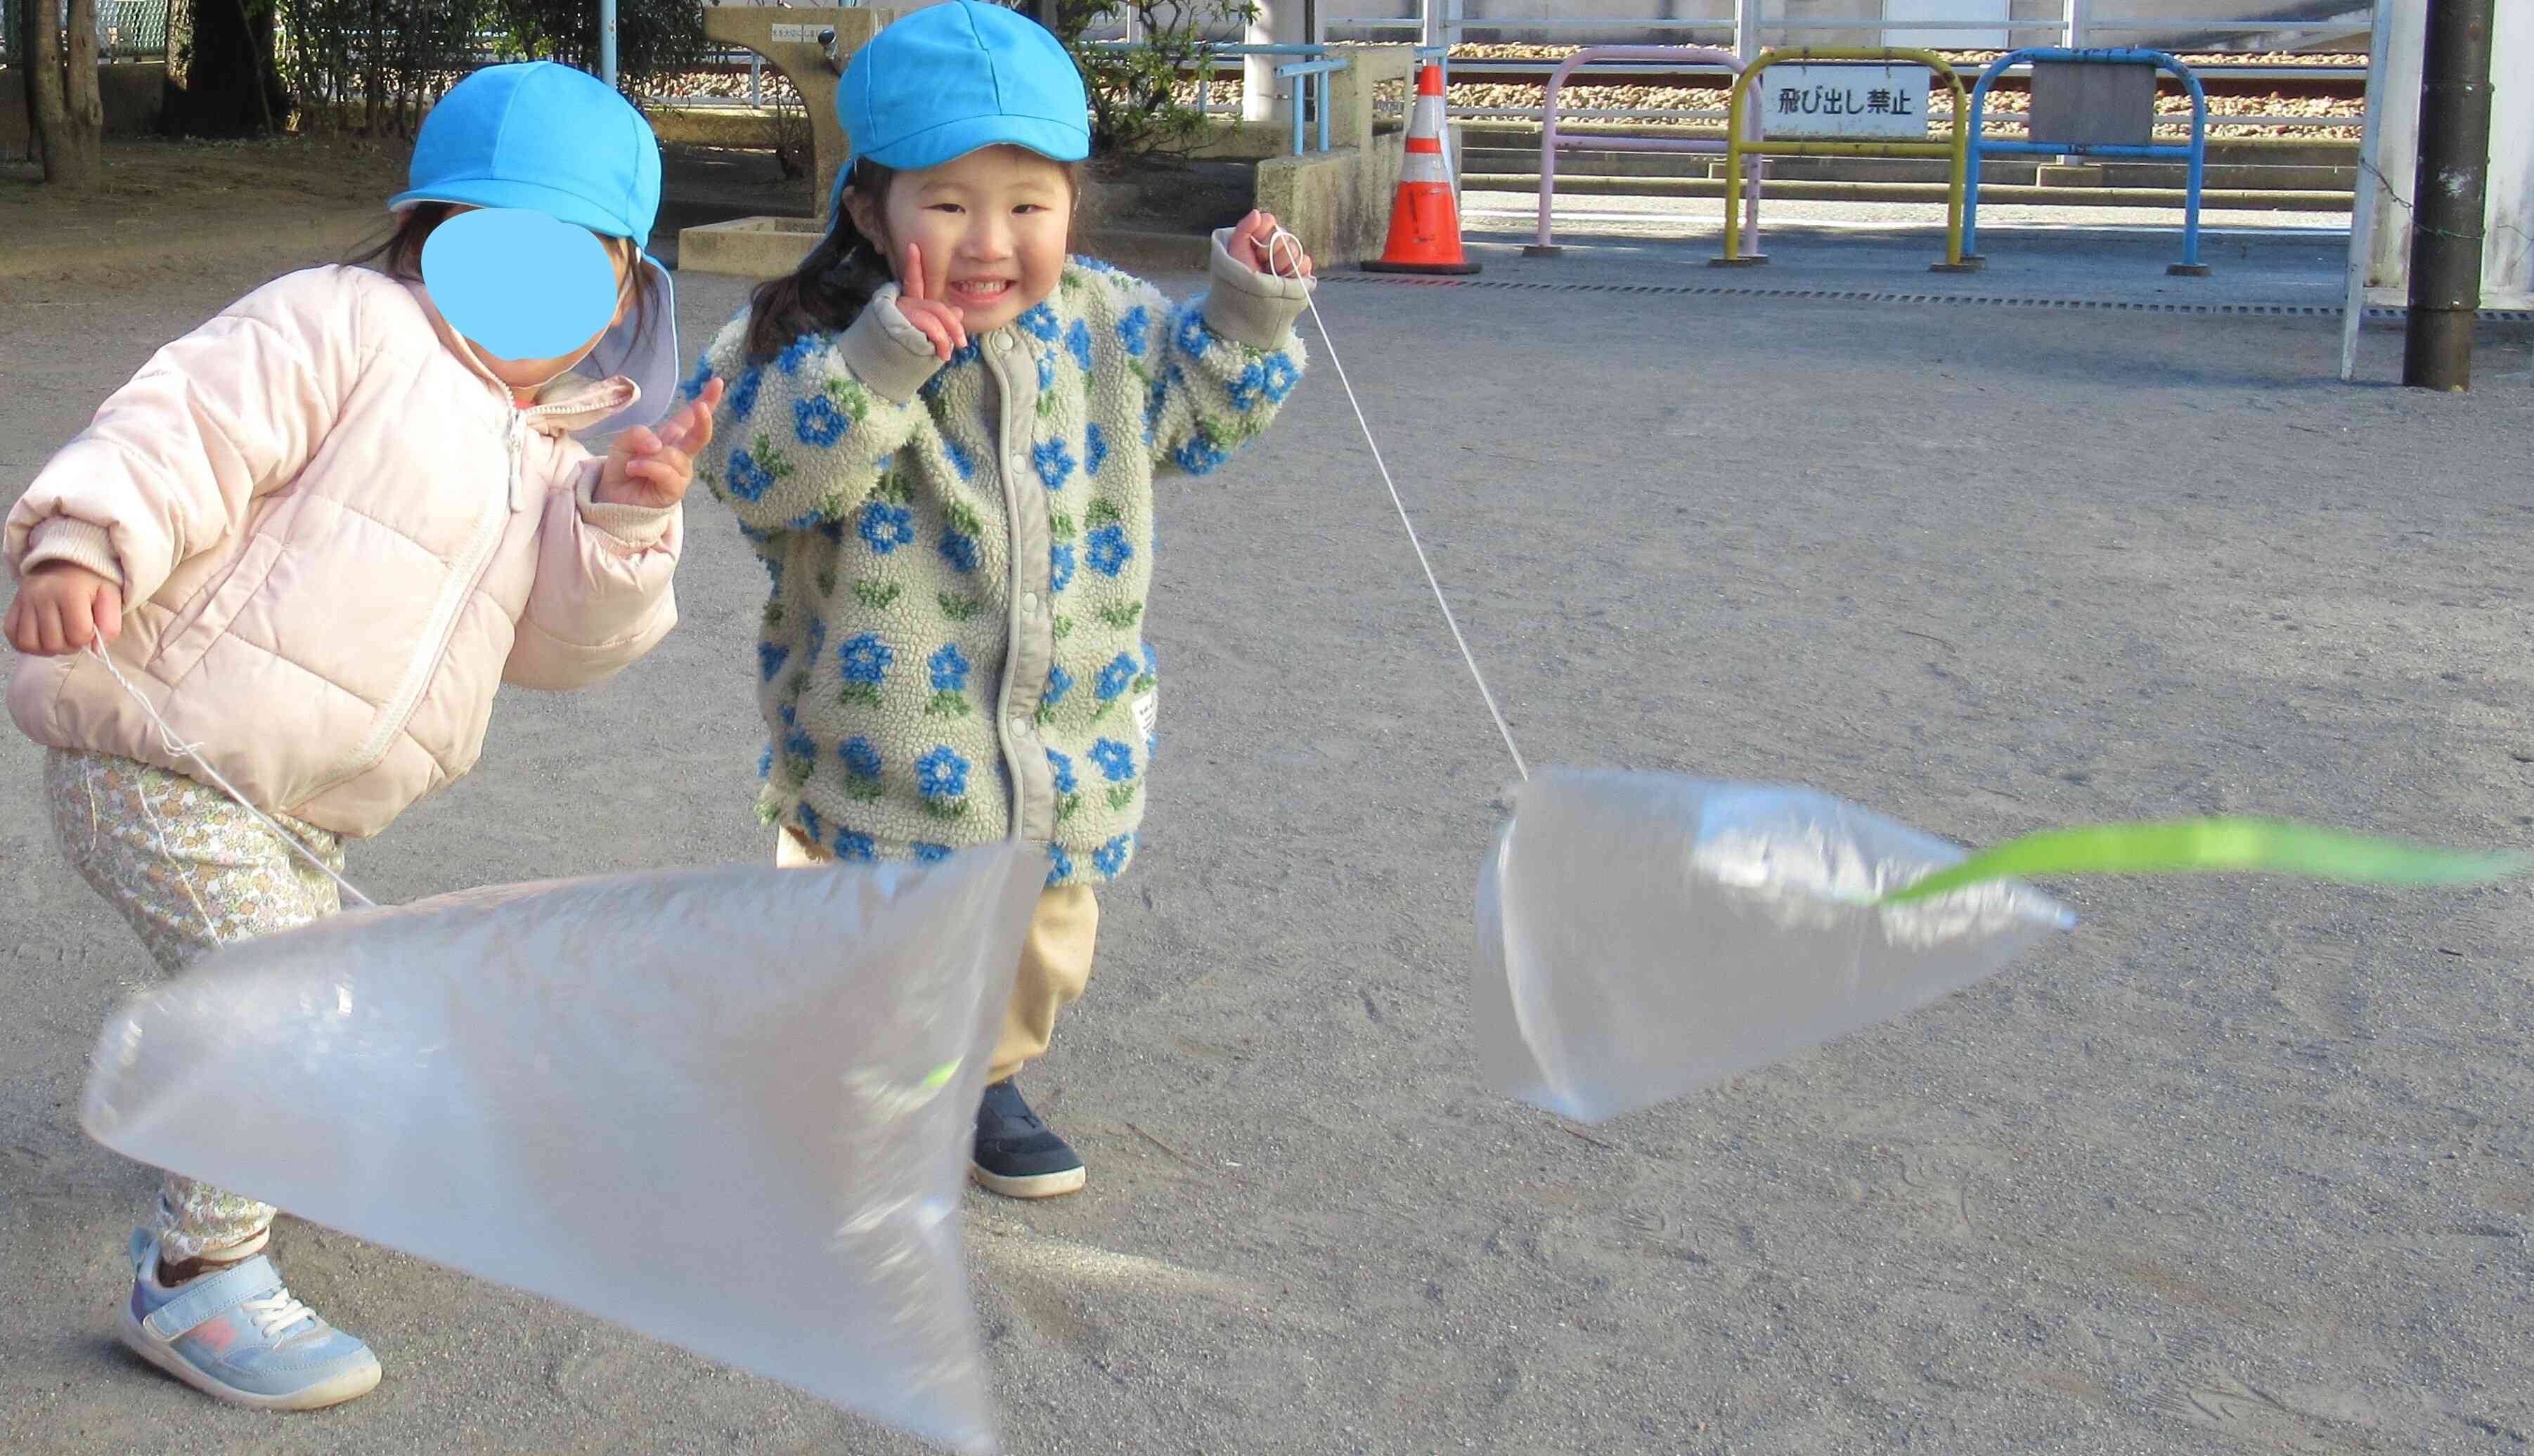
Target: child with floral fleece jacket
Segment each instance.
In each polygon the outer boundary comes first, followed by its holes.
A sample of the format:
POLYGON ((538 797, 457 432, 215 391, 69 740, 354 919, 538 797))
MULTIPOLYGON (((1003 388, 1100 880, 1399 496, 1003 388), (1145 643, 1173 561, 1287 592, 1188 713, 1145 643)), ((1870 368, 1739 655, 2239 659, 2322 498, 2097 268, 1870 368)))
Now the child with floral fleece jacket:
MULTIPOLYGON (((995 1191, 1033 1197, 1078 1189, 1085 1173, 1070 1149, 1030 1113, 1009 1078, 1044 1050, 1057 1011, 1087 979, 1098 915, 1092 887, 1119 876, 1131 859, 1156 716, 1156 660, 1144 638, 1157 473, 1213 471, 1259 434, 1299 379, 1302 350, 1292 329, 1308 285, 1277 274, 1261 213, 1217 234, 1210 293, 1176 306, 1147 283, 1065 252, 1086 132, 1079 78, 1040 27, 996 7, 963 1, 930 7, 884 29, 850 64, 838 101, 854 152, 828 234, 794 275, 765 288, 712 342, 691 387, 730 382, 699 476, 736 513, 773 580, 755 652, 770 743, 760 808, 787 863, 935 857, 1017 837, 1049 846, 1053 866, 980 1114, 977 1180, 995 1191)), ((1281 243, 1282 273, 1307 274, 1309 260, 1281 243)))

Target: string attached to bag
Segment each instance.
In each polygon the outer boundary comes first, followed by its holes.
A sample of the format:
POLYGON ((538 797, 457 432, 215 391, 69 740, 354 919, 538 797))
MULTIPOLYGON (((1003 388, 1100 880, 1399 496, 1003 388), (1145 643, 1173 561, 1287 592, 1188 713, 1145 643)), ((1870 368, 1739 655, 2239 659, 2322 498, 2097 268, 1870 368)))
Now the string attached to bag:
MULTIPOLYGON (((341 892, 364 908, 375 908, 376 903, 305 845, 304 842, 247 799, 200 753, 198 744, 181 740, 151 701, 115 666, 98 643, 92 642, 88 649, 136 704, 158 732, 161 746, 170 756, 192 762, 211 785, 217 787, 300 856, 334 882, 341 892)), ((161 854, 171 858, 163 827, 149 808, 145 794, 142 801, 145 813, 149 814, 161 854)), ((215 943, 219 938, 206 911, 206 925, 215 943)))
MULTIPOLYGON (((2357 884, 2475 884, 2534 871, 2534 854, 2454 850, 2411 844, 2292 822, 2220 817, 2168 822, 2084 825, 2026 836, 1907 885, 1894 885, 1863 903, 1898 905, 2021 875, 2265 872, 2357 884)), ((1438 606, 1487 709, 1526 783, 1532 777, 1443 591, 1318 310, 1307 292, 1304 300, 1438 606)), ((1298 263, 1304 256, 1297 239, 1280 226, 1269 240, 1269 259, 1275 276, 1301 281, 1298 263), (1293 248, 1294 271, 1285 271, 1279 248, 1293 248)))
POLYGON ((1391 475, 1308 287, 1309 281, 1299 273, 1299 262, 1307 256, 1295 236, 1279 225, 1269 242, 1270 265, 1278 277, 1306 283, 1304 301, 1323 341, 1323 346, 1354 410, 1361 432, 1445 621, 1463 657, 1470 673, 1521 777, 1528 782, 1531 773, 1449 604, 1399 491, 1391 475), (1295 272, 1287 273, 1277 266, 1279 245, 1293 247, 1295 272))

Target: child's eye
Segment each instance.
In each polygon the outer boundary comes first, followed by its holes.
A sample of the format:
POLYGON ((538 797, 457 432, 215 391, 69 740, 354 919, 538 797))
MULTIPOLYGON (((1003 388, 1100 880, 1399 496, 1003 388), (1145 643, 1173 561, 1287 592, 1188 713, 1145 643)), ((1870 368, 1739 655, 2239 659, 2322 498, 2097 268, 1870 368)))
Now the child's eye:
POLYGON ((1040 212, 1047 210, 1043 204, 1016 204, 1012 211, 1019 215, 1025 215, 1040 212))
POLYGON ((964 210, 958 204, 944 202, 930 204, 928 210, 957 214, 964 210))

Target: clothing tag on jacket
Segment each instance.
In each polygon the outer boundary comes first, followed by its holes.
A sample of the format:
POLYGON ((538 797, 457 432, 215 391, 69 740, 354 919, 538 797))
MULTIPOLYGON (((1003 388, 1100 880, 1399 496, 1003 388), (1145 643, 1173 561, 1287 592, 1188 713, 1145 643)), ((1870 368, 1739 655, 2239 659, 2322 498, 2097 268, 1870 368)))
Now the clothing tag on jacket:
POLYGON ((1153 734, 1158 719, 1158 689, 1134 698, 1132 710, 1140 731, 1149 738, 1153 734))

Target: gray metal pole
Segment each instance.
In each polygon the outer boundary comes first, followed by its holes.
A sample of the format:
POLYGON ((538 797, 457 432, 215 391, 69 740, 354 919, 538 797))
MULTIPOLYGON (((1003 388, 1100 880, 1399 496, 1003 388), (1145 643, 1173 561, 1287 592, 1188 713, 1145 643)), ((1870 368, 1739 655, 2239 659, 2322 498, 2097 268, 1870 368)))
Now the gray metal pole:
POLYGON ((2403 379, 2406 385, 2456 391, 2469 389, 2473 336, 2480 296, 2492 103, 2490 80, 2495 0, 2431 0, 2427 16, 2421 102, 2420 147, 2415 177, 2413 232, 2403 379))
POLYGON ((612 88, 618 84, 618 0, 600 0, 600 78, 612 88))

